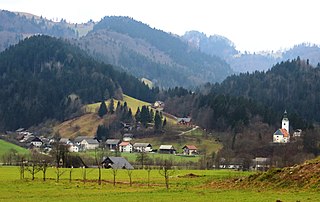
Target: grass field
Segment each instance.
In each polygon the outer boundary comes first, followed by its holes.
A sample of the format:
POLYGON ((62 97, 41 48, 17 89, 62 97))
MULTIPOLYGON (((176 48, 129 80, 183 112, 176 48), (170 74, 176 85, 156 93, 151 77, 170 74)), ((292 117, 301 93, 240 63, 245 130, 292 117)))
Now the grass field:
MULTIPOLYGON (((147 105, 145 106, 150 106, 151 104, 134 98, 127 95, 123 94, 123 100, 116 100, 114 98, 114 105, 117 106, 117 102, 120 101, 121 105, 122 104, 125 102, 127 102, 128 107, 131 108, 133 115, 136 113, 138 107, 142 108, 142 106, 147 105)), ((101 103, 102 102, 97 102, 99 103, 90 104, 86 106, 86 111, 89 112, 97 112, 101 103)), ((105 102, 107 106, 110 104, 110 100, 108 100, 105 102)))
POLYGON ((156 169, 150 172, 150 187, 148 187, 147 174, 147 170, 134 170, 132 176, 133 184, 131 188, 126 170, 119 170, 116 179, 116 186, 114 187, 112 183, 113 176, 110 170, 103 170, 102 175, 103 182, 99 186, 97 182, 97 169, 86 169, 87 177, 86 181, 82 180, 83 169, 73 169, 72 174, 72 181, 69 183, 69 173, 70 169, 64 169, 67 171, 61 178, 59 182, 55 182, 55 176, 54 169, 50 168, 47 173, 48 179, 44 182, 40 173, 37 174, 35 181, 30 181, 30 174, 25 174, 28 179, 22 180, 19 179, 19 169, 16 167, 0 167, 0 201, 153 201, 228 201, 262 201, 274 201, 278 200, 285 201, 320 201, 320 193, 313 190, 273 190, 262 187, 251 189, 217 188, 210 186, 210 182, 223 182, 229 178, 249 175, 251 173, 226 170, 177 170, 170 179, 170 189, 166 191, 163 178, 156 169), (191 173, 194 177, 189 177, 191 173))
MULTIPOLYGON (((4 155, 3 154, 7 153, 10 149, 13 149, 17 151, 18 153, 23 154, 27 154, 30 152, 27 149, 23 148, 11 143, 5 141, 0 139, 0 157, 4 155)), ((0 161, 1 163, 1 158, 0 161)))

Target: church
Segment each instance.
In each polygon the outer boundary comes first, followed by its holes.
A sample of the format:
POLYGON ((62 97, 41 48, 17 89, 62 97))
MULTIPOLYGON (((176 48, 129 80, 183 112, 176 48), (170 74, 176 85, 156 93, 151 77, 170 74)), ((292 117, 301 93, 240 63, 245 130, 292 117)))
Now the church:
POLYGON ((273 143, 286 143, 290 142, 289 124, 289 120, 287 116, 287 112, 285 111, 283 116, 282 123, 282 127, 276 131, 273 135, 273 143))

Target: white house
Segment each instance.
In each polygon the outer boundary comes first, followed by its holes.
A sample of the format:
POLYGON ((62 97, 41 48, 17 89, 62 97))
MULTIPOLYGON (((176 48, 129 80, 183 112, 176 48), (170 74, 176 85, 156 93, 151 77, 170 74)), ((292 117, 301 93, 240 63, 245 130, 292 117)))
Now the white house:
POLYGON ((119 145, 119 151, 122 152, 130 152, 130 154, 133 150, 133 145, 129 142, 121 142, 119 145))
POLYGON ((77 145, 69 145, 68 150, 70 152, 79 152, 79 146, 77 145))
POLYGON ((85 150, 91 150, 95 149, 99 147, 99 143, 96 139, 90 138, 86 138, 88 139, 83 139, 80 143, 81 147, 85 150))
POLYGON ((133 150, 136 152, 151 152, 152 150, 152 145, 149 143, 135 143, 133 146, 133 150))
POLYGON ((183 154, 186 155, 192 155, 197 154, 197 147, 193 145, 186 145, 182 148, 183 150, 183 154))
POLYGON ((44 144, 43 143, 40 138, 36 137, 31 140, 31 144, 36 147, 40 147, 44 144))
POLYGON ((127 133, 126 132, 123 136, 123 141, 128 142, 132 140, 133 138, 133 134, 127 133))
POLYGON ((282 128, 278 129, 273 135, 273 142, 276 143, 286 143, 290 142, 289 124, 289 119, 287 117, 287 112, 285 111, 283 116, 282 123, 282 128))

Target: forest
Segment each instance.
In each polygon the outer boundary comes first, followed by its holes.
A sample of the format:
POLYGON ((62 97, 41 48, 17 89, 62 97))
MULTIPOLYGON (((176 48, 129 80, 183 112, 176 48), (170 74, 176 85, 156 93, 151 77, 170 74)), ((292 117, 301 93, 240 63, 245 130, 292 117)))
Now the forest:
POLYGON ((110 97, 121 98, 123 92, 131 96, 147 101, 153 101, 156 92, 151 90, 137 79, 123 72, 116 71, 112 66, 96 62, 83 51, 63 40, 41 35, 28 38, 16 45, 11 47, 5 51, 0 53, 0 84, 2 88, 0 90, 0 114, 2 114, 0 121, 0 131, 16 129, 20 127, 29 127, 49 119, 65 120, 73 116, 78 115, 83 104, 91 103, 110 98, 110 97))

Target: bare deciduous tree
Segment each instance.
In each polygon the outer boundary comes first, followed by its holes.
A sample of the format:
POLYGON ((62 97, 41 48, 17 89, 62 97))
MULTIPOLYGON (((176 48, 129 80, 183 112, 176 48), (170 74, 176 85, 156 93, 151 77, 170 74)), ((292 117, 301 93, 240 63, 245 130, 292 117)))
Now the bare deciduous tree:
POLYGON ((172 167, 172 162, 168 160, 165 160, 162 166, 160 166, 160 170, 159 171, 160 175, 162 175, 165 179, 165 183, 167 191, 169 188, 169 179, 175 172, 174 168, 173 170, 172 167))

